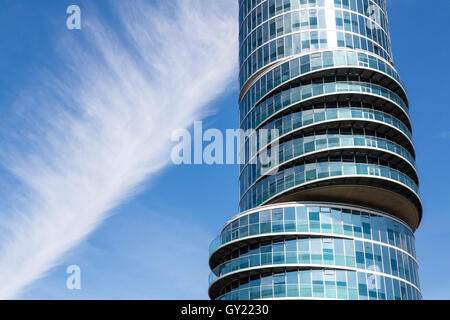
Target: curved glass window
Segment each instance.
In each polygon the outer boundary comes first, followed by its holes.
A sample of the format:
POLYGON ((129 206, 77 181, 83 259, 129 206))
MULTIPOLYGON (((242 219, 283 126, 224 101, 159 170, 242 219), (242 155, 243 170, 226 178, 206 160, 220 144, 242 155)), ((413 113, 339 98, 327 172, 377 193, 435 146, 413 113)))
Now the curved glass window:
POLYGON ((247 117, 259 119, 259 124, 265 121, 281 110, 302 102, 304 100, 310 99, 314 97, 319 96, 336 93, 364 93, 379 96, 389 100, 401 108, 407 117, 409 113, 409 109, 402 99, 395 93, 381 86, 366 82, 352 81, 338 81, 333 77, 321 80, 324 82, 318 82, 315 80, 313 84, 307 84, 290 88, 283 91, 263 101, 248 112, 242 120, 241 123, 245 121, 247 117))
POLYGON ((350 66, 367 68, 379 71, 389 75, 404 87, 401 79, 398 73, 388 64, 379 59, 367 54, 340 50, 342 51, 332 51, 318 52, 311 55, 296 58, 286 62, 267 72, 248 89, 240 102, 240 115, 242 119, 248 111, 270 92, 284 83, 309 72, 325 68, 330 68, 336 66, 350 66))
MULTIPOLYGON (((246 0, 244 1, 239 1, 239 18, 240 34, 252 30, 263 22, 278 14, 292 10, 308 8, 325 7, 325 0, 278 0, 278 6, 276 3, 277 0, 246 0)), ((379 22, 385 30, 389 30, 386 25, 387 19, 385 4, 383 0, 334 0, 334 7, 353 11, 371 18, 375 16, 379 18, 379 22)))
MULTIPOLYGON (((330 44, 330 47, 336 47, 336 43, 330 43, 327 29, 325 9, 305 9, 307 10, 292 11, 275 17, 256 28, 249 34, 241 34, 240 45, 240 63, 241 67, 248 57, 257 49, 269 41, 285 35, 301 31, 306 31, 317 30, 325 33, 323 40, 330 44)), ((333 17, 336 23, 332 26, 341 31, 350 32, 354 35, 358 35, 363 36, 375 42, 385 53, 390 58, 391 49, 388 35, 384 29, 373 21, 361 15, 345 10, 335 10, 333 17), (381 30, 379 33, 375 30, 381 30)), ((304 49, 315 48, 313 46, 304 49)), ((311 42, 312 46, 315 43, 311 42)))
POLYGON ((392 277, 375 274, 368 272, 362 272, 343 270, 312 270, 300 270, 275 273, 269 273, 261 274, 239 280, 227 286, 216 300, 245 300, 283 298, 311 298, 365 300, 418 300, 422 298, 420 291, 415 287, 407 282, 392 277))
POLYGON ((240 211, 242 212, 260 205, 271 198, 289 189, 300 186, 307 183, 326 178, 332 178, 342 176, 373 176, 382 177, 394 180, 408 187, 418 194, 418 186, 409 176, 395 169, 377 164, 337 161, 331 161, 329 162, 322 162, 310 163, 293 167, 280 171, 275 175, 268 176, 252 186, 247 190, 245 194, 241 194, 240 211))
POLYGON ((376 43, 365 37, 356 35, 350 32, 338 31, 306 31, 291 34, 277 38, 258 48, 250 54, 242 64, 239 75, 241 88, 249 78, 259 70, 268 65, 278 60, 303 53, 334 48, 346 48, 366 51, 375 54, 388 61, 390 60, 384 49, 380 49, 376 43), (334 43, 329 42, 328 38, 335 39, 334 43))
MULTIPOLYGON (((324 121, 343 119, 352 119, 375 120, 393 126, 399 130, 412 140, 412 133, 400 120, 388 114, 378 110, 360 107, 353 107, 357 105, 361 106, 361 103, 340 102, 335 104, 330 103, 317 105, 312 109, 294 112, 288 114, 259 128, 270 131, 274 129, 278 131, 280 136, 308 125, 324 121)), ((246 131, 250 129, 256 129, 261 122, 260 118, 253 118, 252 121, 245 121, 241 129, 246 131)), ((252 134, 244 141, 252 139, 252 134)), ((268 140, 270 143, 272 140, 268 140)))
MULTIPOLYGON (((335 134, 331 134, 336 130, 329 130, 328 134, 313 135, 297 138, 281 143, 278 147, 278 152, 277 159, 280 166, 291 160, 313 152, 328 149, 342 147, 362 147, 376 148, 393 152, 407 160, 414 169, 415 167, 415 159, 408 151, 399 145, 389 140, 372 136, 356 135, 352 135, 348 134, 344 135, 340 134, 337 129, 335 134)), ((263 159, 267 159, 271 157, 272 150, 268 149, 257 156, 255 155, 250 155, 250 159, 246 159, 246 165, 239 179, 240 185, 240 193, 244 194, 247 189, 257 180, 265 175, 266 171, 264 171, 265 167, 261 165, 261 162, 257 161, 259 156, 263 159)), ((246 148, 251 151, 254 148, 246 148)))
MULTIPOLYGON (((402 251, 387 246, 365 241, 339 238, 316 238, 302 238, 287 240, 266 242, 241 248, 228 256, 228 260, 214 268, 210 276, 210 284, 218 278, 232 272, 256 267, 274 265, 314 265, 319 267, 330 266, 353 268, 375 271, 398 277, 419 287, 417 261, 410 255, 402 251), (237 258, 231 259, 232 256, 238 256, 237 258)), ((281 232, 276 229, 277 225, 274 224, 274 232, 281 232)))
POLYGON ((316 299, 397 300, 421 299, 418 270, 413 231, 418 224, 409 221, 408 206, 421 217, 422 210, 420 200, 408 100, 405 87, 393 64, 389 26, 385 0, 239 0, 239 98, 240 136, 239 214, 226 223, 218 237, 211 243, 209 264, 211 268, 209 294, 212 299, 225 300, 281 299, 285 298, 316 299), (354 191, 371 193, 372 188, 381 188, 379 196, 404 197, 406 207, 399 208, 386 204, 387 212, 351 204, 353 200, 361 203, 369 199, 356 200, 357 194, 345 195, 349 183, 355 187, 354 191))
MULTIPOLYGON (((326 27, 326 13, 323 4, 315 7, 315 5, 298 7, 294 1, 294 6, 285 6, 284 10, 280 11, 276 15, 270 14, 268 6, 264 3, 249 15, 248 15, 240 26, 239 37, 239 43, 242 44, 250 34, 261 28, 268 21, 269 25, 274 18, 282 18, 284 30, 288 28, 293 30, 308 29, 313 29, 319 27, 326 27)), ((375 8, 371 8, 362 12, 336 6, 335 16, 336 23, 336 27, 341 29, 345 28, 350 30, 365 32, 367 27, 369 32, 375 29, 380 29, 385 33, 385 37, 389 40, 389 29, 387 23, 387 16, 380 10, 375 8), (342 16, 343 11, 347 16, 342 16)), ((333 14, 333 11, 328 11, 329 16, 333 14)), ((288 2, 291 0, 284 0, 288 2)), ((328 25, 330 27, 335 25, 328 25)))
POLYGON ((210 255, 219 247, 231 241, 262 234, 286 232, 311 233, 326 235, 353 237, 385 243, 396 247, 416 257, 413 232, 406 225, 394 219, 357 209, 336 206, 314 205, 289 205, 287 206, 262 209, 258 211, 253 210, 238 216, 225 225, 220 234, 210 245, 210 255))

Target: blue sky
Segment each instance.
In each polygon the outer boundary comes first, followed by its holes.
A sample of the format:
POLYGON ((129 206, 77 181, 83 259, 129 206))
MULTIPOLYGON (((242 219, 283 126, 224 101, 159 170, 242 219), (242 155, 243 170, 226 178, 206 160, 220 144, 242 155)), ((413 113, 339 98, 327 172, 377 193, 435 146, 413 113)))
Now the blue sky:
MULTIPOLYGON (((17 294, 16 298, 69 299, 207 299, 208 257, 209 242, 216 236, 224 222, 237 213, 238 194, 237 167, 228 165, 202 165, 180 166, 166 165, 154 170, 139 183, 139 189, 119 201, 111 200, 110 216, 100 224, 96 224, 89 236, 79 238, 68 251, 57 259, 48 272, 39 275, 40 279, 33 281, 17 294), (79 265, 82 273, 82 290, 66 290, 66 267, 73 264, 79 265)), ((450 72, 447 58, 450 47, 448 40, 450 3, 444 0, 434 0, 432 7, 428 2, 416 0, 389 0, 388 5, 395 66, 406 83, 409 96, 424 210, 424 217, 416 237, 422 289, 425 299, 450 299, 450 278, 446 276, 450 266, 449 244, 450 206, 448 201, 450 172, 445 166, 450 155, 450 114, 448 99, 449 80, 444 77, 450 72)), ((98 15, 109 21, 107 34, 121 33, 121 25, 110 6, 114 1, 57 1, 4 0, 0 18, 0 104, 2 111, 0 118, 0 143, 9 146, 16 135, 20 138, 24 127, 25 134, 37 129, 28 121, 22 121, 24 112, 38 119, 47 106, 40 104, 40 89, 45 100, 49 97, 42 82, 48 79, 50 84, 55 80, 46 73, 55 74, 60 77, 71 75, 64 65, 69 58, 64 55, 73 43, 80 42, 89 49, 89 40, 84 39, 82 33, 90 30, 70 31, 65 29, 65 9, 73 2, 81 6, 83 15, 98 15)), ((192 119, 205 118, 203 126, 222 129, 238 127, 237 96, 236 53, 225 56, 235 60, 228 67, 218 66, 216 71, 230 74, 210 82, 224 88, 210 94, 209 98, 192 104, 192 119)), ((10 213, 14 191, 21 190, 22 184, 13 177, 8 169, 0 169, 0 210, 10 213)), ((34 150, 31 142, 23 144, 24 152, 34 150)), ((60 97, 52 97, 52 101, 61 101, 60 97)), ((223 49, 218 43, 217 50, 223 49)), ((215 66, 217 61, 210 61, 215 66)))

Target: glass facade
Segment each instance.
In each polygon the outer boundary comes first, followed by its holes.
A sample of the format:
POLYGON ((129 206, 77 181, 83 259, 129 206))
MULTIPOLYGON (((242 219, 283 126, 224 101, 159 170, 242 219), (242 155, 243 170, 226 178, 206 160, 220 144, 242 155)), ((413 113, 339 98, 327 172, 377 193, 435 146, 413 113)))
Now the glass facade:
POLYGON ((302 299, 337 299, 360 300, 416 300, 421 299, 420 290, 411 284, 398 279, 384 276, 376 275, 364 272, 340 270, 323 270, 312 269, 308 270, 287 271, 276 273, 267 273, 250 277, 228 287, 224 294, 220 295, 216 300, 240 300, 293 298, 302 299), (377 283, 370 287, 369 283, 377 283))
MULTIPOLYGON (((285 83, 297 79, 314 71, 337 67, 358 67, 376 70, 384 75, 398 82, 401 87, 402 82, 396 71, 383 61, 366 54, 348 50, 346 51, 339 50, 339 51, 331 51, 319 52, 290 60, 266 72, 264 76, 255 81, 245 94, 241 101, 240 110, 241 124, 248 120, 246 116, 250 110, 254 108, 267 93, 282 86, 285 83)), ((407 108, 403 102, 398 101, 406 112, 407 108)), ((242 126, 245 129, 249 127, 242 126)))
POLYGON ((355 81, 347 81, 350 77, 326 77, 328 78, 316 79, 308 83, 303 82, 302 84, 287 89, 265 100, 248 111, 242 120, 244 121, 248 118, 250 123, 263 123, 270 118, 295 104, 305 102, 309 99, 326 95, 340 94, 349 93, 355 95, 360 94, 364 96, 371 95, 399 107, 406 117, 408 116, 408 108, 401 98, 390 90, 378 85, 365 82, 355 81), (338 81, 338 79, 342 80, 346 81, 338 81))
POLYGON ((287 57, 321 49, 336 48, 346 48, 367 51, 392 63, 390 40, 388 32, 386 15, 374 1, 335 1, 319 0, 315 1, 289 0, 270 0, 262 2, 247 15, 241 25, 240 34, 240 82, 242 86, 248 79, 262 68, 276 61, 287 57))
POLYGON ((393 62, 385 0, 239 0, 239 37, 240 89, 239 104, 240 128, 246 133, 240 145, 242 163, 239 172, 240 199, 239 214, 230 220, 210 246, 209 296, 213 299, 221 300, 282 299, 303 299, 410 300, 422 299, 413 233, 420 224, 422 212, 407 92, 393 62))

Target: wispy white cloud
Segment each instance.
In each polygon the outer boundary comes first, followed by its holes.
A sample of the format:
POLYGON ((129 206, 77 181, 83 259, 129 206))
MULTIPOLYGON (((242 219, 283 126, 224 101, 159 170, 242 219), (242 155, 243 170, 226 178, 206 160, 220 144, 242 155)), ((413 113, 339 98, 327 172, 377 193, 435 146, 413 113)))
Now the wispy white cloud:
POLYGON ((115 9, 122 27, 109 25, 97 19, 90 19, 80 32, 85 39, 66 44, 67 50, 62 50, 67 68, 64 72, 51 70, 51 74, 35 81, 43 84, 27 90, 21 102, 33 108, 21 133, 2 155, 2 163, 20 182, 12 209, 1 213, 0 268, 0 298, 13 298, 31 282, 45 275, 48 270, 57 264, 65 253, 83 240, 107 215, 110 210, 128 198, 145 180, 150 178, 168 163, 172 130, 189 125, 204 114, 205 108, 233 82, 236 74, 237 28, 235 3, 227 0, 202 1, 198 0, 178 0, 156 7, 137 0, 122 2, 115 9))

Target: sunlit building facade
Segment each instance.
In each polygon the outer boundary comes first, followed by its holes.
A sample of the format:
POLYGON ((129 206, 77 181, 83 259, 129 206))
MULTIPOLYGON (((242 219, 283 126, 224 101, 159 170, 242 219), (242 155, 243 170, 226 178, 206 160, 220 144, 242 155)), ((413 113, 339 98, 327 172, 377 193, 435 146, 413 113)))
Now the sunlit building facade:
POLYGON ((421 299, 414 234, 421 220, 422 212, 407 94, 393 63, 385 0, 239 0, 240 46, 240 128, 255 135, 255 141, 250 134, 242 143, 246 161, 240 166, 239 181, 240 191, 239 214, 226 223, 220 234, 211 244, 209 264, 212 270, 209 281, 209 297, 216 300, 281 299, 421 299), (259 161, 251 161, 263 156, 274 158, 268 171, 259 161), (264 129, 279 132, 263 141, 257 134, 264 129))

